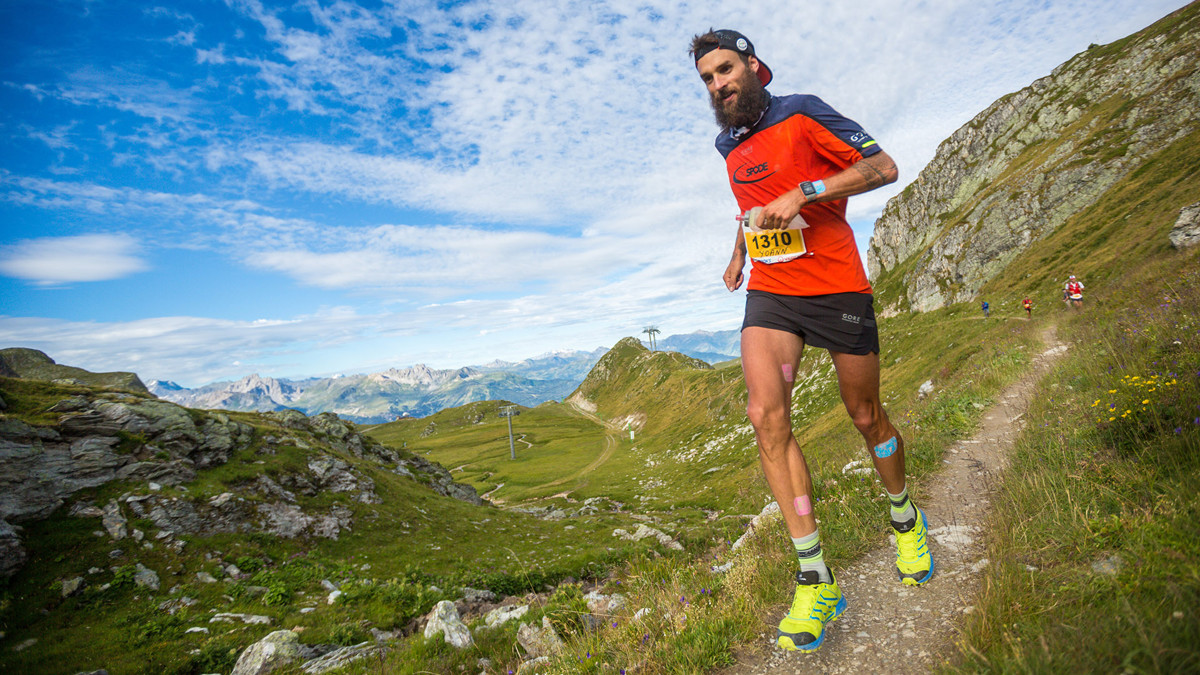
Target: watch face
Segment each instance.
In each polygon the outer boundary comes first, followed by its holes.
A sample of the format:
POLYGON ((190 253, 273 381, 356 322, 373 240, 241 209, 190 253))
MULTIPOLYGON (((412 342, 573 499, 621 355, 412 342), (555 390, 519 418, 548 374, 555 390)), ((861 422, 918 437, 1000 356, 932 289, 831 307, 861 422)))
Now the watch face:
POLYGON ((811 182, 806 181, 799 184, 802 191, 806 196, 810 196, 816 194, 816 190, 811 182))

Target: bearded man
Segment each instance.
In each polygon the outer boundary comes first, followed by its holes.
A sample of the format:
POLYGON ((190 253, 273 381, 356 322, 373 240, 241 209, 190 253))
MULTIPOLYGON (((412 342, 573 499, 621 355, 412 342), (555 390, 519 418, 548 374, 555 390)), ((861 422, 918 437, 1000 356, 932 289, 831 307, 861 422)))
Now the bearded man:
POLYGON ((754 428, 763 472, 782 513, 800 563, 791 608, 778 627, 777 644, 786 650, 815 651, 824 642, 825 626, 841 614, 848 604, 823 557, 813 505, 810 469, 790 426, 793 378, 806 345, 827 350, 835 366, 841 397, 849 416, 862 437, 890 500, 890 520, 897 537, 897 570, 901 583, 920 586, 932 577, 934 565, 926 541, 928 525, 924 512, 914 506, 907 493, 903 439, 882 408, 879 392, 879 344, 871 290, 846 214, 847 198, 896 181, 896 164, 858 124, 844 117, 814 95, 773 96, 765 90, 773 75, 745 36, 733 30, 712 30, 694 37, 689 51, 707 89, 720 131, 715 144, 726 162, 731 188, 745 216, 739 226, 732 258, 722 277, 731 293, 742 286, 746 255, 752 261, 741 340, 742 365, 748 393, 748 414, 754 428))

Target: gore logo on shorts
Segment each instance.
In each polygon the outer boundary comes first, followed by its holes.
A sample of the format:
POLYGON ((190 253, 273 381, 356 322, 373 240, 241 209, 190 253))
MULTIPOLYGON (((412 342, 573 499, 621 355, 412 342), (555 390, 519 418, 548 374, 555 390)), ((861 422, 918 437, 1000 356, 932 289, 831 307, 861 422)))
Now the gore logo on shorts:
POLYGON ((857 324, 861 324, 861 318, 859 317, 844 313, 842 316, 843 321, 845 321, 857 324))

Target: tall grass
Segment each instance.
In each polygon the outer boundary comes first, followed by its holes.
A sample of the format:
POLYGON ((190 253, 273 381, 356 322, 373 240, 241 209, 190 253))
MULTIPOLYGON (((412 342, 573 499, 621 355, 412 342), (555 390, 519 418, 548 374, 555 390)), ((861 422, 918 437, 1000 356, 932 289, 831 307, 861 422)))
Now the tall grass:
POLYGON ((1196 252, 1145 265, 1064 324, 1061 333, 1073 343, 1067 362, 1043 383, 1044 395, 1030 408, 1029 421, 1003 483, 991 524, 990 564, 978 612, 968 621, 953 671, 1042 673, 1077 672, 1171 673, 1200 672, 1200 318, 1200 274, 1196 252))

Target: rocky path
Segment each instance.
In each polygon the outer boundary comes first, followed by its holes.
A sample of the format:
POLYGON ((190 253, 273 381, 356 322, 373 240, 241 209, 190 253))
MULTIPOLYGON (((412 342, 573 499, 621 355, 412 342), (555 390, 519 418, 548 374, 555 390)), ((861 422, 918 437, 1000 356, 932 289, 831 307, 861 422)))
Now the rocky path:
MULTIPOLYGON (((931 536, 930 546, 936 565, 934 578, 921 588, 900 585, 894 568, 894 542, 873 551, 846 567, 834 567, 849 606, 840 619, 827 628, 825 645, 812 655, 784 651, 774 646, 775 626, 780 616, 764 617, 762 640, 738 655, 738 664, 718 672, 722 675, 757 675, 790 673, 928 673, 949 654, 957 634, 957 624, 963 615, 971 612, 982 572, 987 567, 982 529, 999 476, 1023 424, 1022 419, 1039 381, 1056 359, 1067 351, 1067 346, 1057 342, 1052 326, 1043 332, 1046 349, 1035 357, 1030 372, 1000 394, 998 403, 984 413, 982 426, 971 439, 961 441, 946 451, 944 469, 927 482, 920 505, 927 514, 931 536)), ((775 613, 786 612, 786 604, 782 603, 775 613)))

